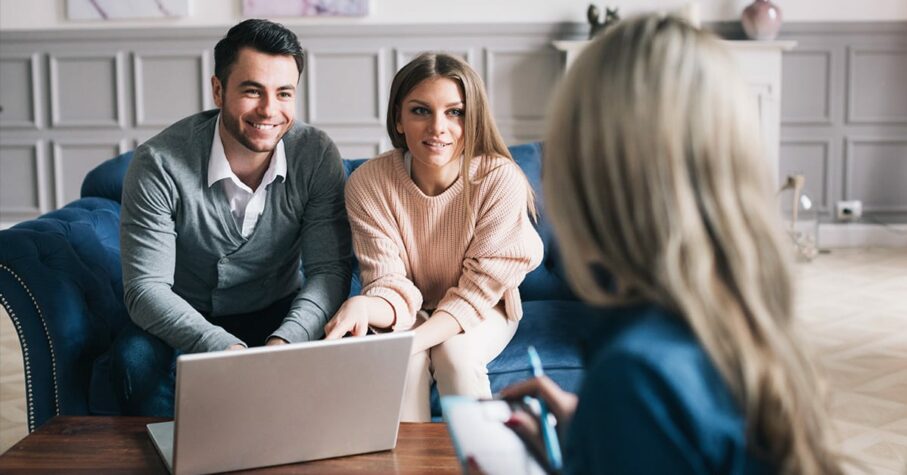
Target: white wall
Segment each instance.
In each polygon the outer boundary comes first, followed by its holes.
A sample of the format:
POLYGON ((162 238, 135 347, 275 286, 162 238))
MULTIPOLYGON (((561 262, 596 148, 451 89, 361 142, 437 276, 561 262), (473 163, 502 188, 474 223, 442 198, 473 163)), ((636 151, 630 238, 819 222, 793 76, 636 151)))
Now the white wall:
MULTIPOLYGON (((276 20, 289 25, 322 24, 392 24, 425 23, 585 22, 585 10, 591 1, 602 7, 605 3, 619 8, 622 15, 655 10, 670 10, 682 7, 689 0, 385 0, 371 0, 371 14, 364 18, 282 18, 276 20)), ((0 30, 49 30, 83 28, 166 27, 229 26, 241 20, 240 0, 191 0, 189 17, 178 19, 114 21, 68 21, 65 17, 65 0, 0 0, 0 30)), ((907 20, 907 0, 774 0, 782 9, 784 21, 801 22, 849 21, 882 21, 907 20)), ((750 0, 698 0, 702 21, 735 20, 750 0)))

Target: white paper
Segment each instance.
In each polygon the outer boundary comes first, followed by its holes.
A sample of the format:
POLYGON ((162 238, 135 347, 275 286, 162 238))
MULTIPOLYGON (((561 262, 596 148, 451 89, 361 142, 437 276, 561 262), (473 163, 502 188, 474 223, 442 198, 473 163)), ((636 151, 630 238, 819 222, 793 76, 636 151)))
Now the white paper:
POLYGON ((474 458, 483 472, 489 475, 511 475, 515 474, 544 475, 544 470, 529 452, 520 438, 503 423, 511 416, 511 408, 506 401, 481 401, 459 396, 444 396, 442 400, 443 415, 452 438, 458 457, 463 464, 469 456, 474 458))

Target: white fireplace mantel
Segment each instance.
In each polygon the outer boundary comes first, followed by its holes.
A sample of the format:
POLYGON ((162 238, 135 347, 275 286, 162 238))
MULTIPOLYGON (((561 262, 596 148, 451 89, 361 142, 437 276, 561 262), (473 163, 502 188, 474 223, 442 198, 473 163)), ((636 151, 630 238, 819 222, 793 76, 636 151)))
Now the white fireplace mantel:
MULTIPOLYGON (((749 85, 756 103, 759 115, 766 159, 771 168, 772 176, 778 185, 780 180, 779 172, 780 124, 782 53, 796 47, 796 41, 757 41, 723 40, 724 44, 732 51, 740 71, 749 85)), ((552 42, 558 50, 565 52, 566 58, 565 65, 569 67, 589 41, 574 41, 565 40, 552 42)))

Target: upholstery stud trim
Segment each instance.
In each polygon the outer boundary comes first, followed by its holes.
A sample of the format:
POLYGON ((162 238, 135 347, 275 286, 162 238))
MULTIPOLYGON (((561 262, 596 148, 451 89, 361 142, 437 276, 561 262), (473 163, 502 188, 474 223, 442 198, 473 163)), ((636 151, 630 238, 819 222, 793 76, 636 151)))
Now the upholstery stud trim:
MULTIPOLYGON (((36 429, 35 424, 34 394, 32 388, 32 377, 29 354, 29 349, 23 333, 21 322, 4 295, 0 292, 0 302, 11 318, 16 329, 22 348, 24 362, 28 420, 28 429, 30 434, 36 429)), ((50 352, 51 367, 54 396, 54 415, 60 415, 60 405, 55 356, 53 345, 43 313, 32 292, 22 279, 14 271, 4 264, 0 264, 0 269, 5 270, 22 286, 30 298, 44 330, 50 352)))

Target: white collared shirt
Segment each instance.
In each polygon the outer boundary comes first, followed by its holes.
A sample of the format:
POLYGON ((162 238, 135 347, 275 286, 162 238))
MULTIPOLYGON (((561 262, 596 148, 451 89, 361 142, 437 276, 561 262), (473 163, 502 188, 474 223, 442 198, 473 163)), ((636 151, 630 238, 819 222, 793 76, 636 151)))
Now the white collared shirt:
POLYGON ((285 180, 287 167, 283 140, 278 142, 271 156, 271 160, 260 185, 254 191, 240 180, 232 170, 226 157, 220 133, 221 116, 218 114, 210 155, 208 171, 208 188, 221 180, 225 180, 223 189, 230 206, 231 212, 244 238, 248 238, 254 230, 258 220, 265 208, 268 186, 279 176, 285 180))

